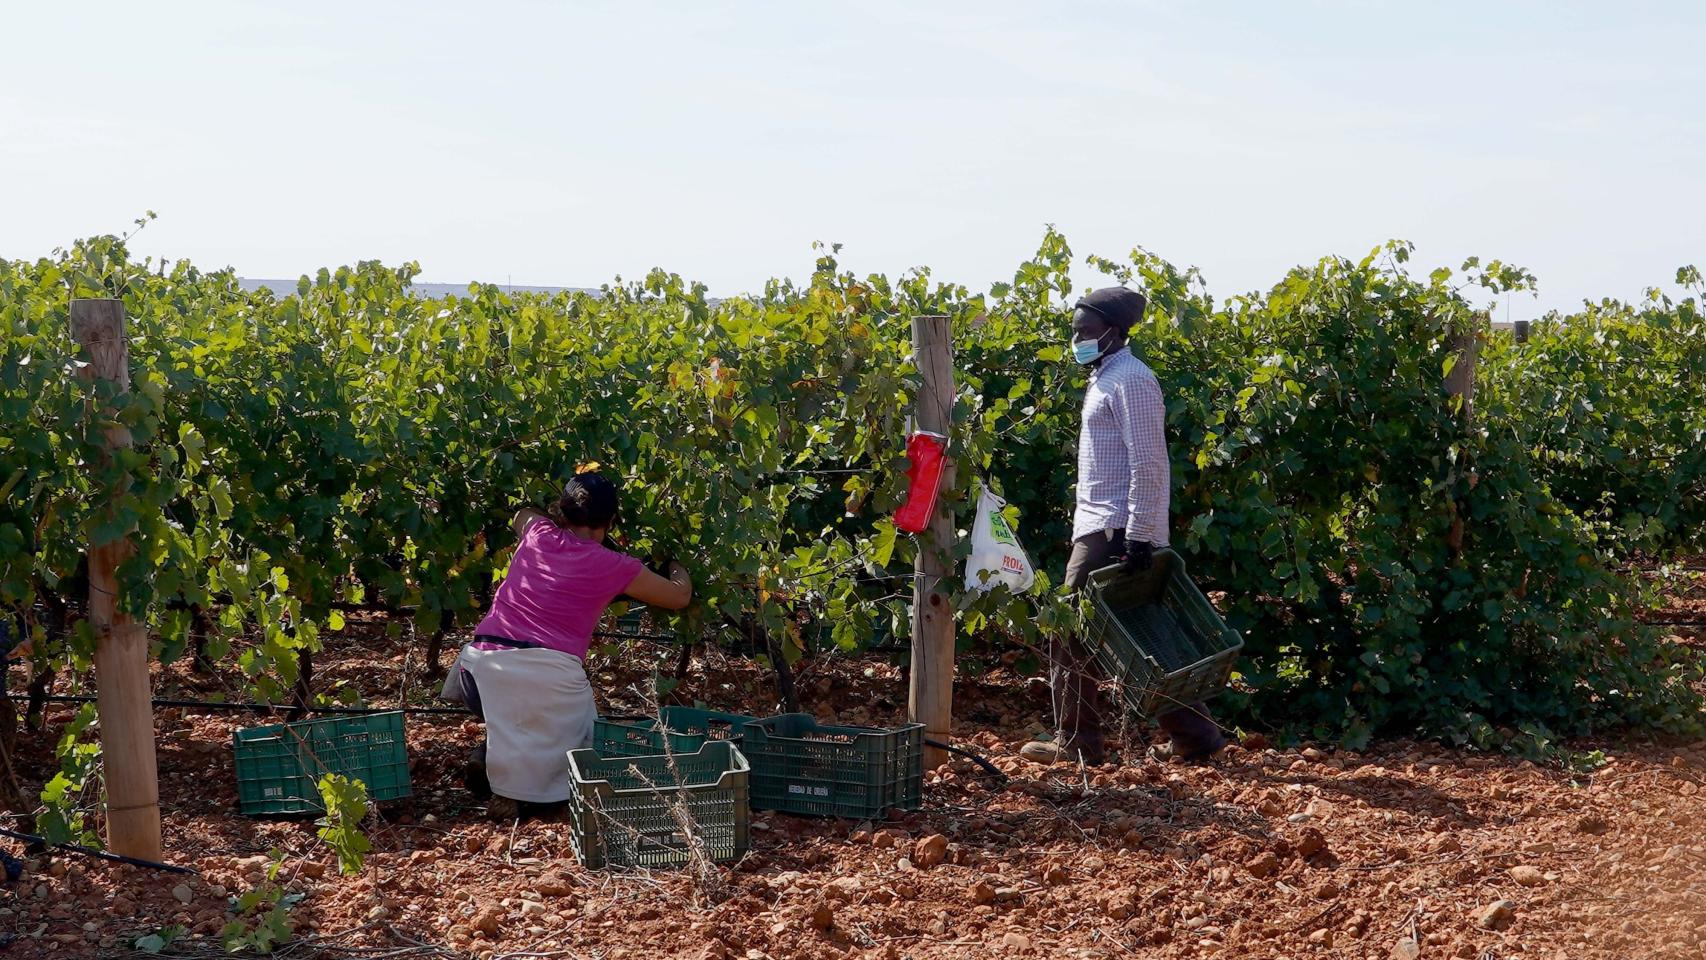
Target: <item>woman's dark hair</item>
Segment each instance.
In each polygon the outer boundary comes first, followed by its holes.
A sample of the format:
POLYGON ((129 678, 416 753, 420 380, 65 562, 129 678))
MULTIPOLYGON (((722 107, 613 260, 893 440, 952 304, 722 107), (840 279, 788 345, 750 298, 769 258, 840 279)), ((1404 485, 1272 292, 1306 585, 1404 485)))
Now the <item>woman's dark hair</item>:
POLYGON ((618 496, 616 486, 599 472, 591 471, 573 476, 565 485, 561 496, 550 512, 553 520, 561 527, 580 526, 596 529, 608 527, 615 521, 618 511, 618 496))

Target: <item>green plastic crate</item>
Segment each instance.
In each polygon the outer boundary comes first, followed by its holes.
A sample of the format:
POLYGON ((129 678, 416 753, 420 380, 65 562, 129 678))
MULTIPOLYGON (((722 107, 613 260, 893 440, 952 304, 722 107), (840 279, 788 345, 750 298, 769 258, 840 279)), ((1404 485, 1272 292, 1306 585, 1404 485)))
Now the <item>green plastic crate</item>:
POLYGON ((689 841, 671 808, 683 798, 700 840, 711 859, 722 862, 738 859, 750 848, 749 766, 741 751, 729 742, 717 741, 704 744, 698 751, 670 758, 663 756, 607 758, 588 748, 569 752, 571 787, 569 802, 571 843, 583 866, 665 867, 687 864, 690 858, 689 841))
POLYGON ((412 793, 407 756, 404 717, 400 711, 239 729, 233 736, 240 812, 249 815, 315 813, 324 811, 317 785, 320 777, 331 772, 364 782, 371 800, 384 801, 408 797, 412 793))
MULTIPOLYGON (((669 706, 662 709, 662 726, 669 730, 669 750, 677 754, 697 752, 707 741, 727 740, 740 745, 743 726, 756 718, 746 715, 679 706, 669 706)), ((660 755, 664 753, 664 735, 657 720, 647 717, 601 717, 596 720, 592 748, 604 758, 660 755)))
POLYGON ((595 639, 606 641, 645 637, 660 640, 674 640, 675 634, 673 629, 659 624, 651 608, 630 599, 628 609, 620 615, 606 619, 595 633, 595 639))
POLYGON ((824 725, 808 714, 784 714, 746 724, 742 748, 753 768, 753 807, 798 814, 866 819, 880 816, 887 808, 916 809, 922 800, 924 725, 913 723, 890 729, 824 725))
POLYGON ((1092 572, 1087 583, 1093 611, 1086 625, 1086 642, 1107 677, 1120 683, 1128 707, 1141 716, 1150 717, 1212 697, 1225 688, 1243 644, 1241 637, 1226 625, 1206 597, 1189 578, 1183 558, 1168 548, 1156 552, 1154 565, 1148 570, 1127 572, 1119 564, 1092 572))
MULTIPOLYGON (((652 717, 634 716, 600 717, 595 720, 592 749, 604 758, 645 757, 663 754, 662 734, 658 729, 658 721, 652 717)), ((703 743, 703 738, 673 734, 669 745, 674 753, 695 753, 703 743)))
POLYGON ((705 741, 726 740, 739 746, 743 741, 744 729, 746 725, 756 720, 754 716, 683 706, 664 706, 661 711, 662 725, 675 734, 702 737, 705 741))

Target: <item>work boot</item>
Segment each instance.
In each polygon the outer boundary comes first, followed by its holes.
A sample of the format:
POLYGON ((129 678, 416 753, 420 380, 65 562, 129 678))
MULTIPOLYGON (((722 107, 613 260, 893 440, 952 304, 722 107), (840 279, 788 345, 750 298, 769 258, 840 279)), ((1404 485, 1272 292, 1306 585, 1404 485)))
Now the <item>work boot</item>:
POLYGON ((1050 741, 1029 741, 1020 748, 1020 756, 1027 761, 1044 765, 1050 765, 1061 762, 1075 763, 1081 761, 1090 766, 1098 766, 1105 762, 1105 752, 1099 736, 1083 735, 1076 738, 1071 738, 1063 744, 1050 741))
POLYGON ((1062 757, 1059 745, 1051 741, 1031 741, 1024 744, 1018 752, 1021 758, 1030 762, 1045 765, 1051 765, 1060 761, 1062 757))
POLYGON ((472 750, 465 762, 463 772, 465 787, 476 799, 485 799, 492 796, 486 768, 487 743, 483 741, 472 750))
POLYGON ((1161 715, 1157 724, 1170 736, 1170 742, 1151 749, 1150 754, 1162 763, 1175 757, 1187 761, 1201 760, 1213 756, 1226 746, 1227 741, 1219 725, 1212 720, 1205 705, 1199 702, 1161 715))
POLYGON ((552 821, 560 818, 564 813, 567 807, 567 800, 563 801, 541 802, 522 801, 518 803, 518 815, 525 819, 552 821))
POLYGON ((520 804, 514 800, 503 796, 492 795, 487 805, 487 818, 495 822, 508 823, 520 818, 520 804))
POLYGON ((1205 751, 1185 751, 1176 743, 1171 741, 1151 746, 1148 751, 1150 757, 1160 763, 1166 763, 1176 758, 1184 762, 1194 762, 1207 760, 1213 757, 1224 746, 1205 751))

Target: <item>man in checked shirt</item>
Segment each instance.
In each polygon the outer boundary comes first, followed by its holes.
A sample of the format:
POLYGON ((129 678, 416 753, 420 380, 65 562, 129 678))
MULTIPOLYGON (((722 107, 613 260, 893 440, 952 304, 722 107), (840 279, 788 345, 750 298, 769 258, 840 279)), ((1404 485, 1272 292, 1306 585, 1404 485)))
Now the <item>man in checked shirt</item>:
MULTIPOLYGON (((1155 552, 1169 543, 1170 468, 1165 435, 1165 405, 1156 375, 1126 347, 1130 330, 1142 318, 1147 299, 1136 291, 1115 287, 1098 290, 1078 300, 1072 321, 1074 360, 1091 368, 1081 420, 1072 549, 1066 571, 1067 585, 1081 590, 1091 572, 1119 561, 1134 569, 1149 569, 1155 552)), ((1077 638, 1058 638, 1050 644, 1050 680, 1058 731, 1056 743, 1027 743, 1020 753, 1038 762, 1081 759, 1099 765, 1105 758, 1097 679, 1088 672, 1088 657, 1077 638)), ((1172 742, 1156 749, 1157 756, 1192 759, 1211 755, 1225 746, 1225 739, 1200 702, 1161 715, 1157 720, 1172 742)))

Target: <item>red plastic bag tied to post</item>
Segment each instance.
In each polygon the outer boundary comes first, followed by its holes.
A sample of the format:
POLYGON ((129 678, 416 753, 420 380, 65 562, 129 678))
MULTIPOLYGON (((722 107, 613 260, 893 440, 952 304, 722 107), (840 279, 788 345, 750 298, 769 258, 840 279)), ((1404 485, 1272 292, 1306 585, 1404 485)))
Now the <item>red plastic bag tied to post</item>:
POLYGON ((924 531, 933 517, 947 460, 945 455, 946 436, 927 432, 917 432, 910 437, 907 444, 908 467, 907 474, 909 482, 906 502, 896 511, 894 521, 897 528, 914 534, 924 531))

